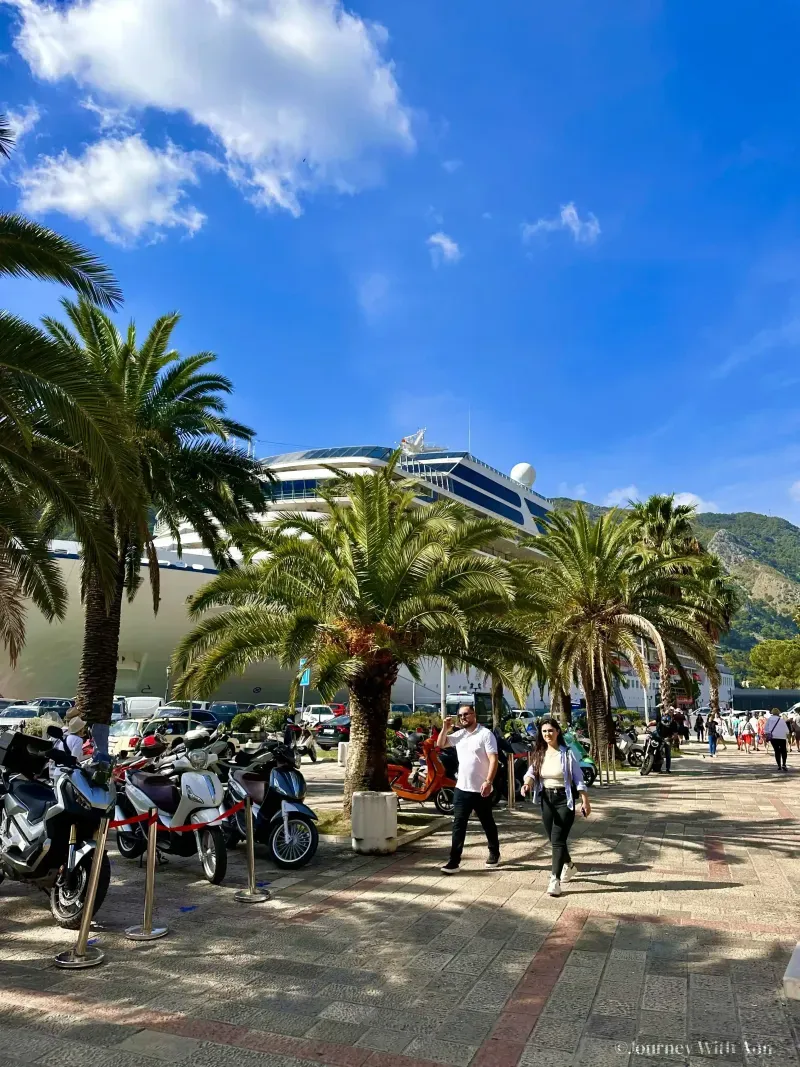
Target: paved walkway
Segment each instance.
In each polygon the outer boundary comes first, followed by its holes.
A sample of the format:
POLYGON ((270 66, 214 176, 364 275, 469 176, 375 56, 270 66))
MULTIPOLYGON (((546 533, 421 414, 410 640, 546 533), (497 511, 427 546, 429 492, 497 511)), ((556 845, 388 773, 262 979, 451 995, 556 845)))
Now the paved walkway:
POLYGON ((95 971, 64 973, 52 968, 52 955, 72 942, 52 926, 43 896, 6 882, 0 889, 0 1067, 30 1063, 67 1067, 153 1067, 174 1061, 206 1067, 296 1067, 311 1063, 345 1067, 516 1067, 636 1067, 727 1064, 798 1067, 799 1010, 781 997, 781 978, 800 928, 800 758, 792 753, 789 774, 779 775, 769 754, 743 755, 730 748, 713 762, 693 753, 675 761, 672 777, 627 775, 615 788, 593 791, 594 814, 577 825, 573 852, 581 874, 560 899, 546 897, 549 859, 532 809, 502 816, 503 866, 495 872, 482 868, 485 849, 478 834, 469 835, 462 874, 448 879, 436 867, 446 857, 447 835, 441 832, 385 859, 362 859, 337 846, 322 846, 318 862, 297 878, 281 877, 260 858, 259 876, 270 881, 275 900, 259 907, 235 904, 232 893, 244 881, 243 857, 233 854, 226 887, 207 886, 193 861, 176 860, 158 874, 157 913, 172 935, 152 945, 134 945, 122 937, 124 927, 140 920, 144 872, 114 856, 114 879, 97 934, 109 961, 95 971))

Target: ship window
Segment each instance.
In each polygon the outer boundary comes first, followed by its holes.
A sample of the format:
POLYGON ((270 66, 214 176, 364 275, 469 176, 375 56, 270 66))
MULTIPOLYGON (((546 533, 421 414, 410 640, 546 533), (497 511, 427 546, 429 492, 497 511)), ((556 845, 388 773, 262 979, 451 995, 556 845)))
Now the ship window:
POLYGON ((544 508, 540 505, 530 500, 526 499, 525 502, 528 509, 532 516, 545 517, 549 514, 548 510, 544 508))
POLYGON ((453 478, 448 480, 452 483, 449 487, 456 495, 519 525, 524 525, 524 519, 521 512, 506 505, 453 478))
POLYGON ((520 495, 501 483, 473 470, 464 464, 458 464, 453 473, 457 476, 496 496, 517 507, 521 506, 520 495))

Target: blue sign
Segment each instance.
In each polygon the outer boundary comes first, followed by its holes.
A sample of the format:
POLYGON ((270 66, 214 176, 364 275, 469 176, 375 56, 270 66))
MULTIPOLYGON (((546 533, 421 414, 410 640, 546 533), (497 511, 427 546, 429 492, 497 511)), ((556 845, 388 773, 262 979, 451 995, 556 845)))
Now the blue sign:
POLYGON ((308 686, 310 683, 310 668, 306 668, 303 672, 300 681, 300 685, 304 687, 308 686))

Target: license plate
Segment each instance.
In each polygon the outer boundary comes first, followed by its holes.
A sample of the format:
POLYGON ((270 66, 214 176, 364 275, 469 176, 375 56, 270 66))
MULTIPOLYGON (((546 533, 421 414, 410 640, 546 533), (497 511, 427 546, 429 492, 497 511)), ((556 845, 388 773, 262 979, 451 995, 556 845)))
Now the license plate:
POLYGON ((331 729, 325 729, 320 732, 325 735, 331 736, 335 734, 335 731, 331 729))

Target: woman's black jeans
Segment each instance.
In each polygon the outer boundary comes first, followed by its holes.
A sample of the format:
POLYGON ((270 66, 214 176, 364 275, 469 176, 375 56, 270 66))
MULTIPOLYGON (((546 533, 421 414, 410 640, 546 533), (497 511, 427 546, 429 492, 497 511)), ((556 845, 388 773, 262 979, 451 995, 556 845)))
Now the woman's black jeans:
POLYGON ((568 807, 566 789, 543 789, 541 793, 542 817, 545 829, 552 846, 552 859, 551 872, 556 878, 560 877, 563 867, 571 862, 567 841, 575 818, 575 810, 568 807))
POLYGON ((776 762, 779 769, 786 769, 787 757, 787 739, 776 739, 772 738, 771 742, 774 752, 776 762))

